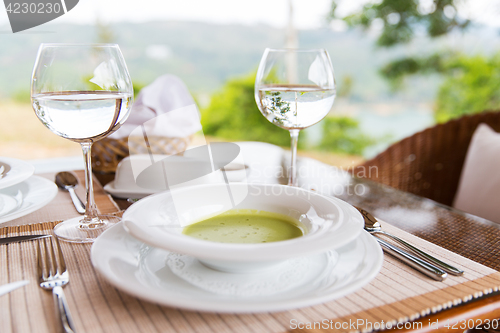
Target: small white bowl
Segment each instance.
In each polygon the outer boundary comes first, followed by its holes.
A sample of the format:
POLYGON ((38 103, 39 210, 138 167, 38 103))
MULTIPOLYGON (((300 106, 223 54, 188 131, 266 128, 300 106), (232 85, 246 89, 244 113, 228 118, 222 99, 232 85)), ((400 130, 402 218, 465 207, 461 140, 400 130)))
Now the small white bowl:
POLYGON ((229 182, 240 182, 245 181, 250 170, 249 166, 245 164, 236 162, 232 162, 230 163, 224 167, 224 171, 226 175, 229 182))
POLYGON ((233 183, 200 185, 177 189, 156 194, 143 199, 129 207, 123 216, 122 220, 128 233, 147 244, 170 251, 193 256, 207 266, 223 271, 232 272, 245 272, 263 270, 291 258, 320 253, 343 246, 355 239, 363 230, 363 218, 355 208, 341 200, 328 197, 300 188, 274 184, 255 184, 233 183), (305 235, 297 238, 276 242, 249 244, 222 243, 198 239, 182 234, 183 227, 222 213, 231 209, 249 209, 265 211, 287 215, 301 222, 306 228, 305 235))
MULTIPOLYGON (((197 170, 203 162, 198 159, 180 156, 168 156, 169 175, 165 175, 165 166, 162 162, 167 156, 163 155, 134 154, 126 157, 118 164, 114 180, 105 185, 104 189, 115 197, 122 198, 126 198, 139 199, 152 194, 160 192, 165 190, 165 176, 171 181, 186 170, 197 170)), ((188 186, 200 184, 217 183, 223 183, 224 179, 219 169, 218 170, 175 186, 188 186)))

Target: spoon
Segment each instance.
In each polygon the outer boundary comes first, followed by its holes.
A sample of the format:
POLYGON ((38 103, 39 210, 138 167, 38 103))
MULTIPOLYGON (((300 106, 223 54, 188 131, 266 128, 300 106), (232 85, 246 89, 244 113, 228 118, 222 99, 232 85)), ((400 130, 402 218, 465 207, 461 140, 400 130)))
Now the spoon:
POLYGON ((405 247, 422 259, 428 261, 428 262, 441 268, 448 273, 454 275, 458 276, 463 275, 464 271, 454 267, 426 253, 401 239, 400 238, 381 230, 381 225, 375 217, 368 212, 360 208, 356 207, 360 211, 363 216, 365 221, 365 225, 364 229, 372 234, 381 234, 391 238, 405 247))
POLYGON ((85 213, 85 206, 76 194, 74 188, 78 185, 78 181, 76 177, 72 173, 68 172, 60 172, 56 174, 55 181, 58 187, 64 190, 69 192, 74 205, 78 213, 83 214, 85 213))

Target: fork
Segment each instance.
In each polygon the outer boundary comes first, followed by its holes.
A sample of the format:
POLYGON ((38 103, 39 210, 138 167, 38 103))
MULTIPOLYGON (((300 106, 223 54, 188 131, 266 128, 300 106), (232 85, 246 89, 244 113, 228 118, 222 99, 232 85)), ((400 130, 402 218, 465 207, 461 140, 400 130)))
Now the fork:
POLYGON ((69 283, 69 277, 58 239, 52 236, 38 240, 37 265, 37 270, 40 287, 46 290, 52 290, 55 304, 56 313, 60 319, 62 331, 67 333, 72 332, 76 332, 74 326, 66 299, 62 287, 69 283), (57 256, 54 248, 56 248, 57 256))

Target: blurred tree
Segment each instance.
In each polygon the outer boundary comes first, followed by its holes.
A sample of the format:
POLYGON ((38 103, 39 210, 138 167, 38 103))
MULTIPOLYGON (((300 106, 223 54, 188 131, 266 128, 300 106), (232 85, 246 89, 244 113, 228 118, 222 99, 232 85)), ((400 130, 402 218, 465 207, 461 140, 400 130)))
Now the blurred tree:
POLYGON ((137 96, 142 88, 146 87, 145 86, 144 84, 135 80, 133 80, 132 84, 133 86, 134 98, 137 98, 137 96))
MULTIPOLYGON (((374 25, 382 25, 382 32, 377 41, 377 45, 384 47, 388 47, 403 43, 407 43, 411 41, 417 32, 424 28, 428 36, 433 37, 437 37, 445 34, 456 28, 463 29, 469 25, 469 20, 460 19, 457 15, 457 5, 460 0, 380 0, 366 3, 359 11, 345 17, 341 17, 349 26, 354 27, 360 26, 365 29, 369 29, 374 25)), ((332 0, 331 9, 329 16, 330 19, 334 19, 339 18, 337 14, 338 4, 343 0, 332 0)))
POLYGON ((341 79, 341 84, 340 84, 338 89, 337 90, 337 97, 343 97, 347 98, 350 97, 352 91, 354 80, 352 76, 350 75, 344 75, 341 79))
POLYGON ((444 80, 438 91, 437 97, 434 108, 436 121, 441 123, 466 114, 478 113, 483 111, 500 109, 500 53, 487 57, 483 55, 469 56, 456 52, 448 52, 441 54, 436 54, 426 57, 418 57, 396 61, 387 65, 381 69, 381 73, 388 79, 395 88, 401 87, 401 82, 406 75, 417 74, 439 73, 443 75, 444 80))
POLYGON ((500 52, 490 58, 483 56, 472 56, 458 55, 449 58, 447 62, 443 65, 441 70, 447 73, 445 80, 439 89, 435 109, 435 114, 437 122, 445 122, 453 118, 459 117, 465 114, 469 114, 476 113, 488 110, 496 110, 500 109, 500 52))
POLYGON ((449 62, 450 59, 456 55, 452 52, 443 52, 445 53, 435 54, 428 56, 403 58, 392 62, 382 67, 380 72, 384 77, 388 79, 394 90, 400 89, 403 85, 403 80, 407 75, 418 74, 425 74, 438 73, 445 74, 445 63, 449 62))
POLYGON ((117 40, 115 34, 112 29, 109 25, 104 23, 99 17, 97 17, 95 23, 96 35, 97 43, 113 43, 117 40))
POLYGON ((375 140, 362 132, 359 128, 359 124, 356 120, 349 117, 327 117, 322 120, 323 136, 318 147, 321 150, 339 153, 345 153, 355 155, 361 155, 366 147, 375 143, 375 140))
MULTIPOLYGON (((290 137, 289 132, 270 123, 260 112, 255 101, 254 94, 255 74, 242 77, 229 80, 219 93, 214 94, 208 107, 202 110, 202 124, 204 134, 235 141, 242 140, 266 142, 286 147, 290 146, 290 137)), ((354 154, 361 154, 366 147, 375 141, 360 132, 357 121, 346 117, 328 117, 322 120, 323 132, 323 138, 318 148, 326 151, 354 154)), ((299 140, 299 147, 304 148, 307 140, 299 140)), ((301 137, 306 133, 302 132, 301 137)))
MULTIPOLYGON (((428 55, 411 56, 398 59, 382 67, 380 71, 382 75, 388 79, 393 89, 402 89, 404 79, 407 75, 438 73, 444 76, 444 81, 438 92, 435 107, 435 117, 438 122, 443 122, 467 114, 500 108, 500 54, 493 55, 490 59, 484 56, 468 56, 451 50, 444 52, 428 55)), ((348 16, 341 18, 352 27, 360 26, 367 29, 377 24, 383 28, 376 44, 381 47, 389 47, 410 42, 418 32, 424 30, 427 36, 431 38, 442 36, 456 29, 462 30, 469 26, 470 20, 462 19, 457 15, 457 6, 465 0, 382 0, 367 3, 358 11, 348 16)), ((338 18, 337 11, 339 0, 333 0, 330 15, 331 19, 338 18)))
POLYGON ((31 104, 31 95, 30 90, 26 89, 18 89, 11 95, 11 99, 16 102, 19 103, 27 103, 31 104))
POLYGON ((255 72, 248 76, 229 80, 225 85, 220 92, 214 94, 208 107, 202 110, 202 122, 204 134, 215 136, 230 140, 235 140, 261 141, 283 146, 290 146, 290 136, 288 131, 279 128, 275 125, 271 124, 260 112, 255 102, 254 95, 255 72))

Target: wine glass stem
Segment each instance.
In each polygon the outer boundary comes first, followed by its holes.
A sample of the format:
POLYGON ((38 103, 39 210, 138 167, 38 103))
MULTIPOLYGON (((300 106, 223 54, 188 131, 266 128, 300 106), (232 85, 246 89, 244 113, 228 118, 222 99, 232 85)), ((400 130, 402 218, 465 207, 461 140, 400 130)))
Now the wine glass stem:
POLYGON ((91 150, 92 142, 85 142, 81 144, 84 157, 85 165, 85 169, 86 195, 86 211, 83 218, 82 223, 95 223, 98 218, 98 213, 94 198, 93 185, 92 173, 91 158, 91 150))
POLYGON ((297 147, 298 139, 300 130, 296 129, 292 129, 291 131, 290 129, 291 145, 291 163, 289 173, 289 180, 288 185, 291 186, 298 186, 297 171, 296 165, 297 147))

